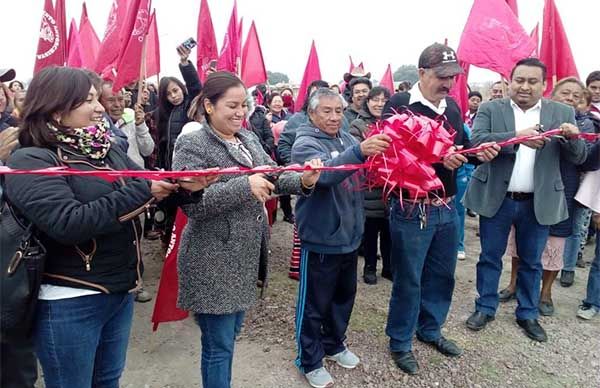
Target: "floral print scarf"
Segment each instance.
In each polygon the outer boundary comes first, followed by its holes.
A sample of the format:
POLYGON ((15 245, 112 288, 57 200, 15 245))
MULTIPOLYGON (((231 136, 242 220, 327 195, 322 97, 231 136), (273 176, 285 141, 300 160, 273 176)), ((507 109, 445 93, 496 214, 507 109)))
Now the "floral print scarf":
POLYGON ((86 157, 98 160, 103 159, 107 154, 110 148, 111 143, 106 121, 101 122, 103 123, 92 126, 79 128, 70 128, 60 129, 49 123, 48 126, 54 133, 57 140, 71 149, 86 157))

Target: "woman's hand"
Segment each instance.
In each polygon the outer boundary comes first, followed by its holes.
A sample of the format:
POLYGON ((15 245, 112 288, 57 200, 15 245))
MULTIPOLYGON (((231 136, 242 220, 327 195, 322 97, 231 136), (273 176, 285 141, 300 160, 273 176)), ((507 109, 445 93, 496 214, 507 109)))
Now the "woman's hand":
POLYGON ((178 184, 179 182, 180 187, 191 192, 196 192, 204 189, 218 180, 221 177, 218 175, 210 175, 208 176, 204 176, 186 177, 178 179, 178 184))
POLYGON ((136 126, 140 126, 145 120, 145 113, 142 105, 137 103, 134 105, 135 115, 135 124, 136 126))
POLYGON ((160 201, 167 197, 172 193, 176 191, 179 187, 179 185, 163 181, 159 181, 151 180, 151 192, 153 197, 160 201))
POLYGON ((274 190, 275 186, 265 178, 263 174, 253 174, 248 177, 252 193, 258 201, 263 203, 267 201, 270 197, 273 190, 274 190))
POLYGON ((188 58, 191 52, 191 50, 182 45, 180 45, 177 47, 177 51, 180 57, 180 60, 181 64, 186 65, 188 62, 188 58))
POLYGON ((304 166, 309 166, 313 169, 304 171, 301 177, 302 184, 304 188, 312 188, 317 182, 320 176, 321 172, 318 168, 323 167, 323 163, 319 158, 313 159, 305 162, 304 166))

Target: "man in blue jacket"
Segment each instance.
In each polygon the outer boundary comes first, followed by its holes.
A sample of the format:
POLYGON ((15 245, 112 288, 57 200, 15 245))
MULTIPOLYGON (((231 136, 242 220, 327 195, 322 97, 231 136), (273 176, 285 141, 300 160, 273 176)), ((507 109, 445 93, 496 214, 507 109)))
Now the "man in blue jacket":
MULTIPOLYGON (((323 358, 331 359, 343 367, 353 369, 359 362, 359 358, 344 346, 345 335, 355 299, 357 278, 357 251, 362 239, 364 221, 363 196, 356 170, 346 171, 323 171, 311 197, 298 198, 296 209, 296 219, 302 248, 299 293, 296 314, 296 335, 299 353, 296 363, 312 387, 326 387, 333 383, 332 377, 323 366, 323 358)), ((387 135, 376 135, 359 144, 347 131, 341 131, 343 112, 343 101, 340 95, 326 88, 320 88, 311 95, 307 111, 309 122, 299 128, 292 150, 292 162, 301 164, 315 158, 320 158, 326 166, 337 166, 345 164, 362 164, 368 156, 379 154, 387 149, 391 140, 387 135)))

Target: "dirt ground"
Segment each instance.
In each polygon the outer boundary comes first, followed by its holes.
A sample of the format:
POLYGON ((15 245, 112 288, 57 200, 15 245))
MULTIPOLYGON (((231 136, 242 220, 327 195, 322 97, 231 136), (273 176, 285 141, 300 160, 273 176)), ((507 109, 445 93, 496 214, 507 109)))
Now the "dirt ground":
MULTIPOLYGON (((549 388, 567 387, 600 388, 600 318, 587 323, 576 318, 575 313, 584 294, 589 268, 577 269, 575 285, 564 289, 556 282, 553 292, 556 313, 554 317, 540 319, 549 336, 549 342, 542 344, 533 342, 523 335, 514 320, 515 301, 501 305, 495 320, 483 332, 470 332, 463 324, 475 306, 475 267, 479 251, 479 240, 475 235, 476 219, 467 218, 467 260, 458 263, 453 304, 443 333, 464 348, 464 354, 457 359, 446 358, 428 346, 415 341, 414 349, 421 368, 417 376, 409 377, 395 367, 387 349, 387 338, 384 333, 391 283, 380 277, 377 285, 369 286, 359 281, 357 297, 348 334, 348 346, 362 359, 358 369, 348 371, 327 363, 338 387, 514 387, 549 388)), ((273 228, 270 285, 263 300, 247 314, 242 334, 236 345, 233 376, 233 388, 261 387, 309 387, 295 367, 294 313, 297 283, 287 278, 287 268, 292 236, 291 225, 278 221, 273 228)), ((150 319, 153 307, 152 303, 137 304, 126 368, 120 386, 130 388, 163 388, 200 387, 200 332, 192 320, 163 324, 153 334, 150 319)), ((159 245, 148 241, 144 247, 145 253, 147 290, 155 294, 158 284, 162 262, 159 245)), ((586 260, 591 261, 594 246, 587 246, 585 252, 586 260)), ((508 273, 506 267, 500 285, 506 285, 508 273)), ((359 262, 359 275, 362 274, 362 262, 359 262)))

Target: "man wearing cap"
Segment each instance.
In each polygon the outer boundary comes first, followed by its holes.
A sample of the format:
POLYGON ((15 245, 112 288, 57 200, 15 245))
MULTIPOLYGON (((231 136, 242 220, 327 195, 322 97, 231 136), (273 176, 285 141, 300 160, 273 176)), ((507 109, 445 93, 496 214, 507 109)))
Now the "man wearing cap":
POLYGON ((344 116, 350 124, 359 117, 359 113, 363 107, 363 103, 372 87, 371 81, 365 77, 352 78, 348 85, 349 95, 348 103, 349 103, 344 112, 344 116))
MULTIPOLYGON (((450 156, 433 165, 437 175, 444 185, 444 189, 415 197, 408 192, 403 192, 402 198, 391 197, 390 226, 392 242, 392 255, 393 285, 386 330, 386 334, 390 337, 390 348, 393 360, 400 369, 410 374, 418 373, 418 364, 412 352, 412 340, 415 333, 418 339, 435 347, 438 351, 447 356, 458 356, 463 352, 454 342, 445 338, 441 332, 451 304, 458 245, 458 222, 455 199, 456 187, 456 169, 466 162, 477 163, 493 159, 499 150, 497 146, 468 159, 462 155, 450 156)), ((384 118, 391 116, 395 112, 405 108, 416 114, 440 120, 446 129, 456 133, 455 145, 469 147, 469 142, 464 136, 462 114, 456 102, 448 94, 454 83, 454 77, 464 71, 458 64, 455 50, 436 42, 424 50, 419 59, 419 80, 410 91, 394 94, 384 109, 384 118)))
POLYGON ((577 165, 585 161, 587 154, 584 141, 575 137, 579 132, 575 122, 574 110, 566 105, 541 98, 546 87, 546 66, 536 58, 527 58, 518 62, 512 70, 509 88, 509 98, 495 100, 482 104, 474 121, 473 140, 475 144, 492 141, 503 141, 511 138, 539 134, 541 130, 562 129, 562 136, 537 140, 530 140, 520 145, 510 145, 503 148, 501 154, 492 162, 481 165, 474 172, 464 200, 465 206, 480 214, 481 252, 477 266, 477 290, 479 295, 475 303, 475 311, 466 322, 467 328, 477 331, 483 329, 495 316, 499 301, 498 284, 502 269, 502 260, 505 250, 511 225, 515 227, 516 243, 519 262, 516 293, 518 304, 516 311, 516 321, 528 337, 541 343, 547 340, 546 333, 537 320, 542 270, 541 256, 547 241, 550 225, 554 225, 568 218, 568 212, 565 191, 559 167, 561 154, 569 161, 577 165))

